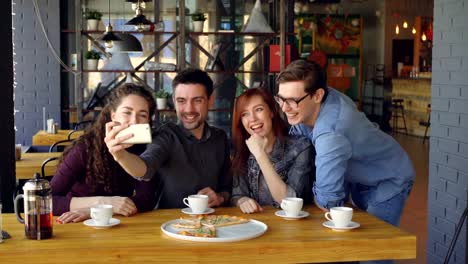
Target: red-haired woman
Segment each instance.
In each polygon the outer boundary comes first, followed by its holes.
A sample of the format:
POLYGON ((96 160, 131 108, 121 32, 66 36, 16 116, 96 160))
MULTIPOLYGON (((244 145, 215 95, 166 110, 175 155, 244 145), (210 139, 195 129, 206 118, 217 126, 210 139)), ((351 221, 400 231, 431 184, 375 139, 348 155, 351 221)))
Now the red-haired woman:
POLYGON ((235 101, 233 113, 232 135, 235 150, 232 165, 234 180, 231 203, 239 207, 245 213, 252 213, 262 211, 262 205, 271 205, 278 207, 284 197, 302 197, 307 203, 311 198, 311 190, 310 181, 315 172, 315 168, 310 164, 313 164, 313 148, 307 139, 287 136, 286 126, 279 114, 276 103, 271 95, 262 89, 249 89, 240 95, 235 101))

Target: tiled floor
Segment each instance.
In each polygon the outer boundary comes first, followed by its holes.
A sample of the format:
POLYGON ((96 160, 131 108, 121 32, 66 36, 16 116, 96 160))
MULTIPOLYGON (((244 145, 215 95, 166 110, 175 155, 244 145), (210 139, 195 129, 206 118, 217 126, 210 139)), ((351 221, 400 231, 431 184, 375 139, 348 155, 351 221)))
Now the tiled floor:
POLYGON ((403 147, 407 152, 412 160, 416 171, 416 179, 413 188, 403 212, 400 225, 402 229, 417 236, 417 258, 414 260, 397 261, 396 263, 403 264, 426 264, 426 253, 427 223, 428 182, 429 172, 429 143, 427 139, 424 146, 422 143, 422 138, 400 135, 402 134, 398 134, 394 137, 403 147))

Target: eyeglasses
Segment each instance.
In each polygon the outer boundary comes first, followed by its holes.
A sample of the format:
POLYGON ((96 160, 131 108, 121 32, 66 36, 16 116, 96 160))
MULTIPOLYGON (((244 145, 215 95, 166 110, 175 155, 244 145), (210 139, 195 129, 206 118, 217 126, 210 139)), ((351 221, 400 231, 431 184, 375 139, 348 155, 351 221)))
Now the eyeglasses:
POLYGON ((293 108, 297 108, 300 102, 304 100, 305 98, 309 96, 309 94, 306 94, 306 95, 298 99, 290 98, 284 98, 278 95, 274 96, 275 101, 276 101, 282 109, 283 106, 285 102, 289 107, 293 108))

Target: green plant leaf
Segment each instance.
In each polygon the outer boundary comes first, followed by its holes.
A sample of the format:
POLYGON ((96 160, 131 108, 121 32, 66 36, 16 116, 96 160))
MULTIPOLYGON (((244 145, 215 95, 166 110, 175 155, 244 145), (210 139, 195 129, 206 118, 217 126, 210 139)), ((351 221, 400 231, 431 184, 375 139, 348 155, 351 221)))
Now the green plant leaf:
POLYGON ((161 90, 156 91, 155 93, 155 97, 158 98, 168 98, 170 94, 164 90, 161 89, 161 90))
POLYGON ((207 19, 206 15, 202 12, 198 10, 197 11, 191 14, 190 16, 191 16, 193 21, 205 21, 207 19))
POLYGON ((85 16, 86 19, 91 20, 89 19, 101 20, 101 19, 103 15, 102 13, 96 10, 92 10, 90 9, 86 11, 85 16))
POLYGON ((101 59, 101 53, 97 51, 93 50, 90 50, 86 52, 84 57, 86 58, 84 59, 94 59, 98 60, 101 59))

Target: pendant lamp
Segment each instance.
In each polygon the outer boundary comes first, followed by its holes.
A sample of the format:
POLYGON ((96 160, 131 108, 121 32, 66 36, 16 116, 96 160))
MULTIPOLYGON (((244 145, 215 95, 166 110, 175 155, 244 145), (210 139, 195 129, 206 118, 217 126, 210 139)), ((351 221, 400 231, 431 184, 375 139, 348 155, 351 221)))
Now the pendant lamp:
POLYGON ((100 39, 101 40, 105 42, 105 47, 108 48, 112 48, 114 44, 114 41, 121 41, 121 40, 117 35, 113 33, 113 29, 111 25, 110 14, 110 0, 108 2, 108 25, 106 26, 106 30, 104 34, 100 39))
POLYGON ((114 53, 127 53, 138 52, 142 52, 143 50, 142 46, 139 40, 134 36, 130 34, 124 33, 116 33, 115 35, 122 40, 120 41, 115 42, 113 46, 109 51, 109 52, 114 53))
MULTIPOLYGON (((125 24, 128 25, 134 25, 137 31, 141 31, 145 30, 145 26, 147 25, 151 25, 154 24, 143 15, 144 3, 144 1, 142 1, 138 0, 136 3, 135 10, 136 14, 135 17, 134 17, 125 24)), ((133 2, 135 1, 130 1, 133 2)))
MULTIPOLYGON (((117 37, 121 39, 121 41, 118 41, 114 43, 113 47, 108 50, 109 52, 113 54, 120 53, 125 53, 142 52, 143 50, 142 46, 140 42, 136 37, 131 34, 127 33, 115 33, 117 37)), ((122 2, 122 18, 126 17, 125 16, 125 2, 122 2)))

